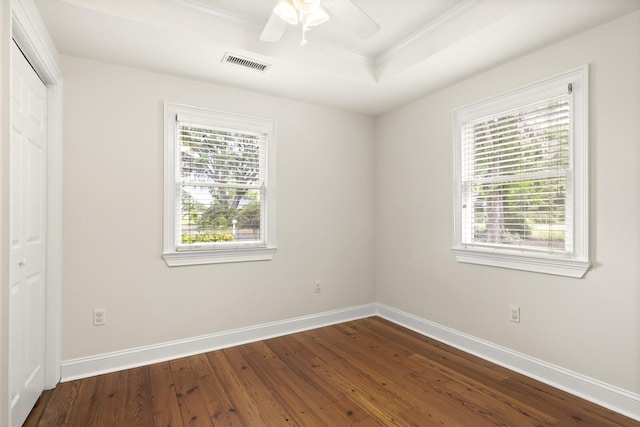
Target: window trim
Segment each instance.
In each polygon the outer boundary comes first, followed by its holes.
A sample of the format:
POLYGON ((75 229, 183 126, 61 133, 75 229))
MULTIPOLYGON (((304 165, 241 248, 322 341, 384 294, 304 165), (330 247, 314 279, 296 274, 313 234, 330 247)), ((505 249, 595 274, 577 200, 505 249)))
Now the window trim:
POLYGON ((275 124, 272 119, 222 112, 204 108, 164 101, 164 200, 163 249, 162 256, 169 267, 179 266, 271 260, 277 249, 275 237, 275 203, 276 197, 275 180, 275 124), (177 171, 176 144, 177 116, 182 115, 196 117, 204 124, 211 124, 219 126, 221 122, 244 130, 259 130, 267 134, 266 145, 266 172, 265 177, 266 192, 265 207, 264 244, 251 243, 230 247, 201 247, 187 248, 177 242, 176 220, 178 208, 176 201, 176 181, 177 171))
POLYGON ((589 125, 588 64, 494 97, 454 109, 454 238, 453 251, 458 262, 484 265, 579 278, 583 277, 590 266, 589 255, 589 186, 588 129, 589 125), (490 112, 505 111, 516 106, 526 104, 531 98, 560 85, 572 84, 573 102, 574 107, 571 125, 571 166, 572 172, 569 178, 573 185, 572 203, 573 209, 573 254, 547 254, 528 252, 519 248, 507 249, 467 246, 462 243, 462 189, 461 166, 462 144, 461 135, 462 123, 490 112))

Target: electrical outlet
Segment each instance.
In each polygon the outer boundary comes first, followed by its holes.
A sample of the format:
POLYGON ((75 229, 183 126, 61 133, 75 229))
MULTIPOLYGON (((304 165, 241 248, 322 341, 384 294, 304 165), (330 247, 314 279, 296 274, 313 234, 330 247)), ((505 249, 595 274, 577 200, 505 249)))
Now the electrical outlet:
POLYGON ((105 325, 106 323, 106 309, 104 308, 97 308, 93 310, 93 324, 94 326, 98 326, 105 325))
POLYGON ((515 305, 509 305, 509 320, 513 322, 520 323, 520 307, 515 305))
POLYGON ((315 283, 315 288, 314 292, 317 293, 321 293, 322 291, 321 285, 321 281, 320 280, 316 280, 315 283))

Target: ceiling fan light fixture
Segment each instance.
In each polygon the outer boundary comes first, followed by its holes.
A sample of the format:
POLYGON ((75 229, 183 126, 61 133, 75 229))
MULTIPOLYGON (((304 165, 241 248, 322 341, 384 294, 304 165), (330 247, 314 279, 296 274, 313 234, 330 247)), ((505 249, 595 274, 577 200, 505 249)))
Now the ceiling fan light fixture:
POLYGON ((379 31, 380 26, 351 0, 278 0, 260 36, 260 41, 273 42, 281 40, 289 25, 297 26, 301 22, 302 32, 302 45, 306 44, 306 33, 314 27, 327 21, 334 16, 343 23, 351 27, 362 39, 370 37, 379 31))
POLYGON ((273 11, 278 17, 292 25, 298 25, 298 12, 294 6, 291 0, 281 0, 275 7, 273 11))
POLYGON ((304 13, 310 13, 318 9, 321 5, 321 0, 292 0, 293 5, 299 12, 304 13))
POLYGON ((329 20, 330 16, 324 8, 320 6, 315 10, 304 15, 305 24, 309 27, 317 26, 329 20))

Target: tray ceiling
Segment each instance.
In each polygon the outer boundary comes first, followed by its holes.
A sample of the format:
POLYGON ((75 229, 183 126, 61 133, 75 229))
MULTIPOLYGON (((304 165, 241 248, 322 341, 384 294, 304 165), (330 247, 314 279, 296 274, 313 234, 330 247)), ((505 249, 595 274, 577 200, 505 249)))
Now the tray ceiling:
POLYGON ((345 24, 334 18, 311 30, 307 36, 309 43, 301 48, 300 28, 290 27, 278 43, 260 42, 259 36, 277 0, 34 0, 57 48, 61 53, 243 88, 374 115, 396 107, 459 80, 640 8, 639 0, 352 0, 381 26, 380 31, 369 39, 362 40, 345 24), (228 53, 269 65, 265 73, 222 62, 223 57, 228 53))

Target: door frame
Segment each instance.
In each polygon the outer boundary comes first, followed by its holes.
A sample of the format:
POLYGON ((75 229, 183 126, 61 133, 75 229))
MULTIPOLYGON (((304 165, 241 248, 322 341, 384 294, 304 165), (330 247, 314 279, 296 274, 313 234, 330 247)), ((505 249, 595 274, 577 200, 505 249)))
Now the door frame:
POLYGON ((46 229, 46 268, 45 333, 45 389, 51 389, 57 385, 61 377, 61 322, 63 241, 62 236, 63 223, 62 218, 62 193, 63 187, 62 172, 63 88, 62 74, 57 62, 57 52, 34 4, 31 0, 11 0, 11 16, 12 36, 38 75, 47 86, 47 144, 46 229))

